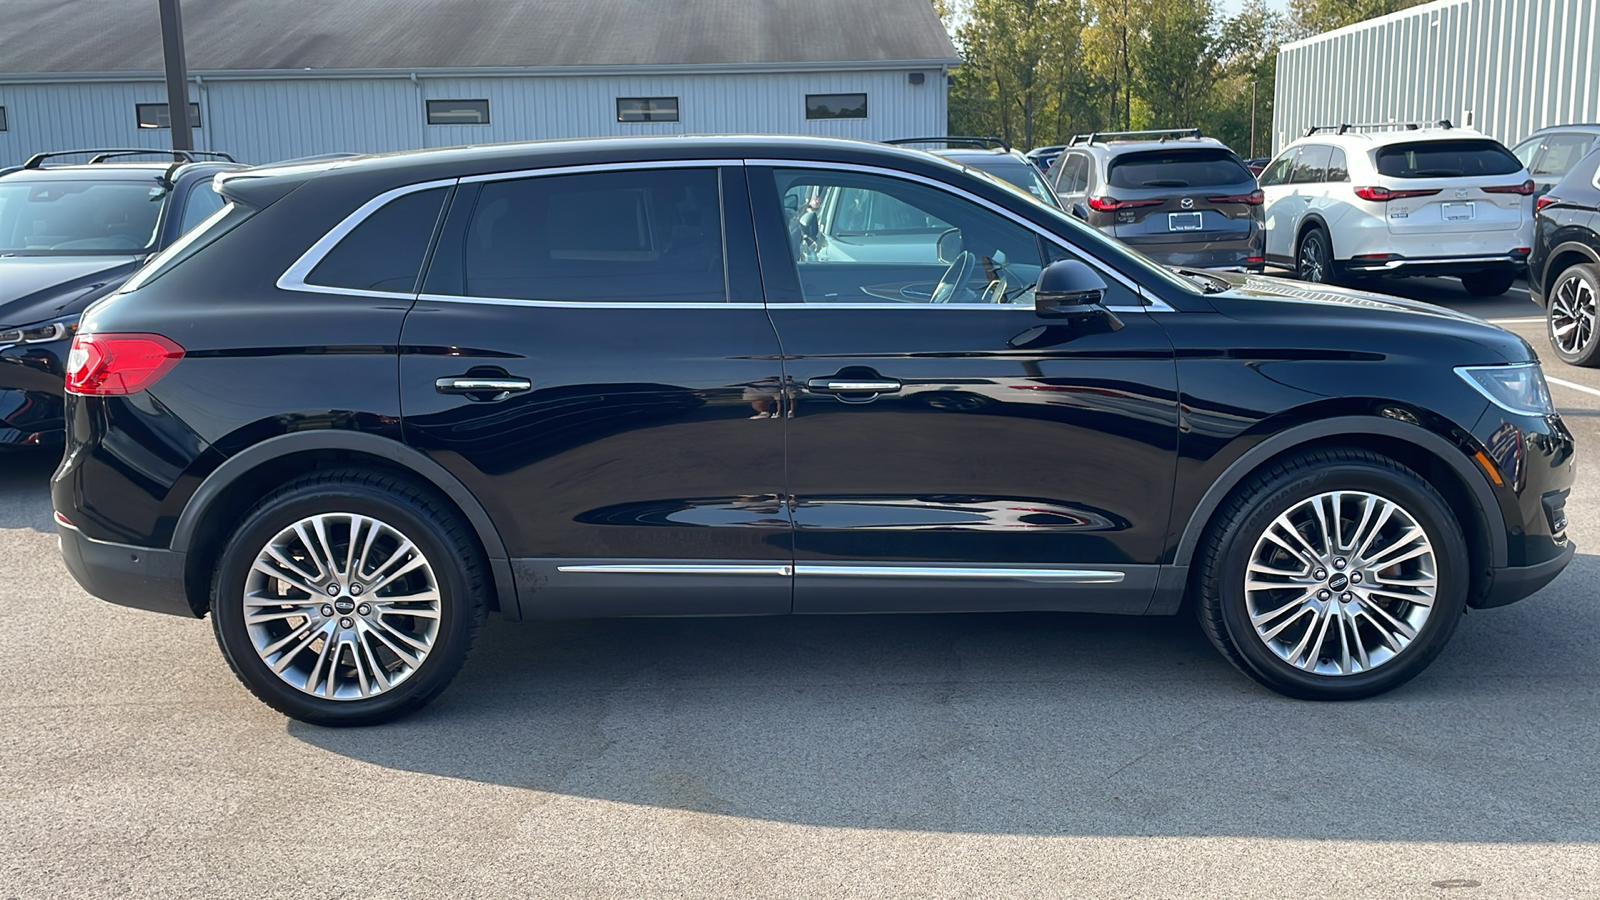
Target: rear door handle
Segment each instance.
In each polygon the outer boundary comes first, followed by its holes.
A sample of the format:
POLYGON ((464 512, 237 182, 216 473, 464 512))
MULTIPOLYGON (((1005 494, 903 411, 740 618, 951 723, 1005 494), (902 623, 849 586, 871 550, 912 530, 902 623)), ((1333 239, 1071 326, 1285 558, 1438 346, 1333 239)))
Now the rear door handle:
POLYGON ((902 384, 899 380, 892 379, 847 379, 835 377, 811 378, 806 384, 807 388, 814 391, 841 393, 887 393, 900 391, 902 384))
POLYGON ((436 390, 443 394, 491 394, 494 401, 504 399, 512 393, 530 390, 532 386, 530 379, 510 377, 475 376, 440 377, 436 382, 436 390))

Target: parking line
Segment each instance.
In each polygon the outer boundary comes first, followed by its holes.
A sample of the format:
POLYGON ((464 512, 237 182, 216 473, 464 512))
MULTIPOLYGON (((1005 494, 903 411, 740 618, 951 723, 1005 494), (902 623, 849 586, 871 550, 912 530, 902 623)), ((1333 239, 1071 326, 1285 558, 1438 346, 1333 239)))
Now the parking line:
POLYGON ((1488 319, 1490 323, 1499 325, 1508 324, 1525 324, 1542 323, 1546 321, 1545 317, 1541 316, 1535 317, 1522 317, 1502 318, 1488 319))
POLYGON ((1597 389, 1558 378, 1546 375, 1546 381, 1561 386, 1595 396, 1600 397, 1600 389, 1597 389))

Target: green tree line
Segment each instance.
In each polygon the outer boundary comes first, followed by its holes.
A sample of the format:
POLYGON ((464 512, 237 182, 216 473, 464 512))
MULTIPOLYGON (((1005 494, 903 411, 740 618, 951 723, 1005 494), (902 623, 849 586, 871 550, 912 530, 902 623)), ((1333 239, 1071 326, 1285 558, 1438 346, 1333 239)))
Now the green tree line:
POLYGON ((964 62, 954 73, 950 93, 949 134, 998 136, 1022 148, 1067 142, 1073 135, 1099 131, 1196 126, 1244 155, 1264 155, 1269 151, 1277 51, 1282 42, 1414 5, 1423 0, 1291 0, 1289 16, 1270 10, 1262 0, 1247 0, 1237 15, 1224 15, 1214 0, 932 0, 956 42, 964 62))

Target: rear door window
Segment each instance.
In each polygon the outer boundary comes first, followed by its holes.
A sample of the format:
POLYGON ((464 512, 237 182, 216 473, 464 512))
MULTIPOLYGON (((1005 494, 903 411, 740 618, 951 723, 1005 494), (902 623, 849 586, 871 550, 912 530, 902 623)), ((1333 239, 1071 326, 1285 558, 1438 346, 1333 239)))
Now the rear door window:
POLYGON ((1229 150, 1218 148, 1173 148, 1160 150, 1132 152, 1114 158, 1109 165, 1108 184, 1115 188, 1149 189, 1241 184, 1255 180, 1248 169, 1238 157, 1229 150))
POLYGON ((413 294, 448 188, 440 187, 406 194, 392 200, 365 218, 323 257, 305 278, 306 283, 325 287, 413 294))
POLYGON ((1393 178, 1441 178, 1509 175, 1522 170, 1523 164, 1511 153, 1496 141, 1463 139, 1396 144, 1381 148, 1375 156, 1380 175, 1393 178))
POLYGON ((1329 160, 1326 175, 1326 181, 1331 183, 1346 182, 1350 181, 1346 155, 1342 148, 1334 147, 1329 160))
POLYGON ((1333 148, 1325 145, 1310 145, 1303 148, 1292 169, 1290 181, 1295 184, 1310 183, 1319 183, 1327 180, 1327 172, 1333 148))
MULTIPOLYGON (((727 302, 720 190, 716 169, 698 169, 654 169, 539 177, 490 182, 483 186, 467 226, 462 261, 466 296, 568 302, 727 302)), ((851 228, 871 228, 876 223, 899 228, 929 228, 926 222, 886 205, 875 210, 849 210, 851 228)))
POLYGON ((1072 153, 1066 155, 1057 167, 1055 185, 1058 192, 1069 194, 1082 192, 1086 185, 1086 159, 1080 154, 1072 153))

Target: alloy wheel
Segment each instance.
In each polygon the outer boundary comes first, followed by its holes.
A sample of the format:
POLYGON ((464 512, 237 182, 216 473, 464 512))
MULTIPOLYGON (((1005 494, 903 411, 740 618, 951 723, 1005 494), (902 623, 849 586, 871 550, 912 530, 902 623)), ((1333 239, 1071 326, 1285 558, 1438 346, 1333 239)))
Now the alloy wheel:
POLYGON ((1427 535, 1413 515, 1392 500, 1363 491, 1333 491, 1302 500, 1274 519, 1254 545, 1244 578, 1246 608, 1257 637, 1282 660, 1309 674, 1342 676, 1368 672, 1395 659, 1415 640, 1431 613, 1438 587, 1435 551, 1427 535))
POLYGON ((1302 279, 1308 282, 1320 284, 1326 282, 1326 263, 1321 242, 1309 236, 1303 243, 1299 255, 1299 274, 1302 279))
POLYGON ((1551 294, 1549 321, 1551 338, 1560 352, 1568 356, 1578 356, 1588 345, 1594 336, 1597 299, 1590 284, 1576 272, 1570 272, 1556 286, 1551 294))
POLYGON ((283 682, 306 694, 329 700, 360 700, 383 694, 412 677, 428 656, 439 634, 441 596, 433 568, 419 548, 397 529, 375 518, 349 513, 328 513, 301 519, 278 533, 258 553, 246 581, 243 600, 245 629, 258 656, 283 682))

